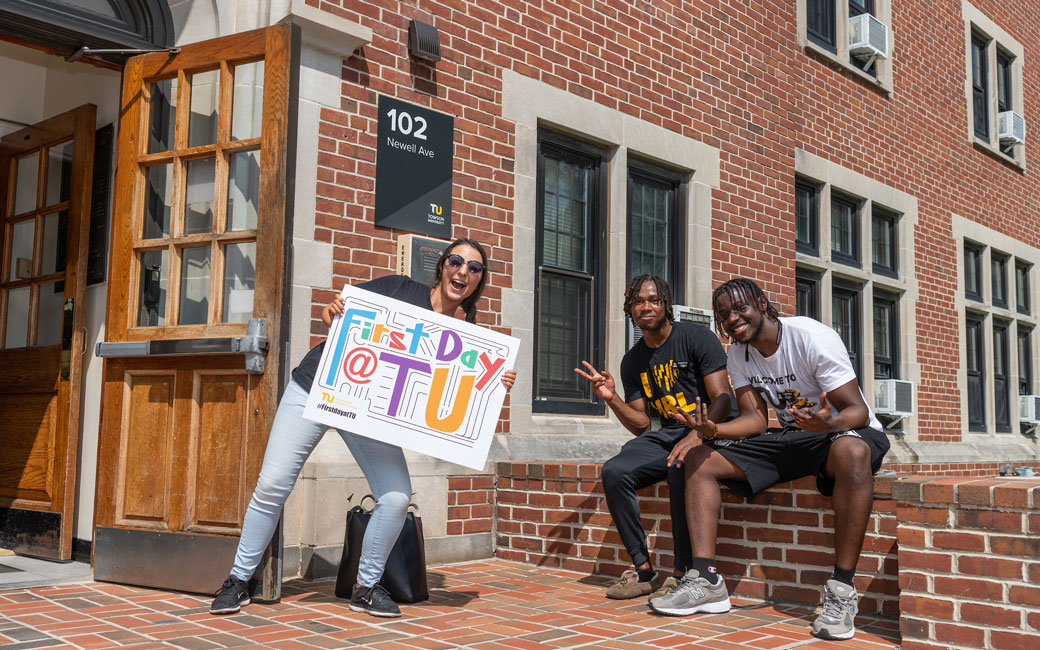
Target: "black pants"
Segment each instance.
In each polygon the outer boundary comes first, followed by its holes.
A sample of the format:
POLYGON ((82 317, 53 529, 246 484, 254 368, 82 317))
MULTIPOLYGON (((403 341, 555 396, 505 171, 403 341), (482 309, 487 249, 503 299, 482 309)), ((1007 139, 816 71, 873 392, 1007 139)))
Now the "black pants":
POLYGON ((602 479, 608 508, 625 547, 635 567, 649 560, 645 531, 642 526, 636 491, 666 479, 669 485, 673 543, 676 571, 684 572, 691 567, 692 553, 685 509, 685 477, 683 467, 667 467, 667 457, 676 442, 674 432, 648 431, 626 443, 618 454, 605 463, 602 470, 602 479))

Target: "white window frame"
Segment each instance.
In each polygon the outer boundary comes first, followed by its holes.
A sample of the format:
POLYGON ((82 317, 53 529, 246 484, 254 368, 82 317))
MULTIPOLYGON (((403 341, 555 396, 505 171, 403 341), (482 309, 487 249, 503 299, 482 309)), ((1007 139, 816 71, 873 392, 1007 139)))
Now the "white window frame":
MULTIPOLYGON (((875 392, 873 338, 873 320, 874 288, 897 296, 898 328, 898 359, 895 367, 899 378, 913 382, 916 387, 920 385, 920 368, 917 360, 915 316, 918 289, 915 275, 914 232, 917 223, 918 201, 915 197, 808 152, 798 149, 795 154, 795 172, 799 179, 816 185, 818 205, 818 256, 796 251, 796 266, 819 276, 817 285, 818 311, 821 322, 830 325, 833 319, 832 302, 834 280, 851 281, 861 286, 859 301, 860 323, 860 339, 859 363, 863 393, 872 405, 875 392), (859 250, 860 268, 831 258, 830 203, 832 192, 858 199, 859 250), (900 215, 896 223, 896 245, 897 277, 874 272, 871 262, 871 215, 874 204, 900 215)), ((915 415, 902 420, 903 432, 910 439, 916 439, 917 412, 915 407, 915 415)))
POLYGON ((875 0, 874 16, 887 26, 888 31, 889 59, 875 59, 876 76, 871 75, 853 65, 850 61, 849 43, 850 35, 848 0, 833 0, 836 5, 835 9, 836 31, 835 35, 837 52, 832 52, 809 38, 807 27, 808 23, 807 16, 806 0, 797 0, 797 9, 798 41, 799 46, 837 64, 852 74, 889 94, 893 92, 894 31, 892 27, 891 0, 875 0))
POLYGON ((1025 118, 1024 105, 1025 87, 1023 81, 1023 69, 1025 58, 1025 49, 1020 43, 966 0, 962 0, 962 15, 964 22, 966 71, 965 80, 965 93, 967 105, 967 131, 969 142, 986 152, 1021 169, 1026 170, 1025 145, 1016 143, 1009 154, 1001 150, 998 135, 997 55, 998 48, 1012 57, 1011 75, 1012 79, 1012 110, 1025 118), (988 122, 990 129, 989 140, 976 136, 974 128, 974 105, 972 89, 972 36, 974 32, 989 42, 986 49, 987 65, 987 90, 988 122))
POLYGON ((1037 394, 1040 356, 1037 349, 1040 320, 1037 315, 1036 301, 1040 295, 1036 282, 1037 265, 1040 261, 1040 248, 1034 247, 958 215, 953 215, 952 228, 957 254, 958 283, 955 304, 958 316, 959 356, 958 383, 962 406, 961 428, 966 441, 978 441, 980 436, 1007 436, 1025 433, 1018 419, 1019 405, 1018 381, 1019 375, 1017 347, 1019 326, 1028 328, 1033 372, 1031 394, 1037 394), (969 430, 967 402, 967 363, 964 321, 968 311, 983 316, 983 320, 985 431, 969 430), (996 420, 993 354, 993 322, 994 318, 1010 322, 1008 329, 1008 383, 1010 394, 1011 431, 996 431, 996 420), (1030 314, 1019 312, 1013 296, 1017 295, 1017 278, 1013 272, 1007 272, 1007 290, 1010 298, 1006 307, 994 306, 992 299, 992 254, 1007 256, 1007 268, 1012 269, 1017 261, 1029 263, 1029 288, 1030 314), (965 295, 965 275, 963 249, 967 242, 982 248, 981 261, 983 300, 968 299, 965 295))

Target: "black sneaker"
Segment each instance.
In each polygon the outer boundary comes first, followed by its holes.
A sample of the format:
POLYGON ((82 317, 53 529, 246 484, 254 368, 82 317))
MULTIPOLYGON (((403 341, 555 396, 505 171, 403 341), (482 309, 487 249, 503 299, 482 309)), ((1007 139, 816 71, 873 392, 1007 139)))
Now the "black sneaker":
POLYGON ((216 597, 210 607, 210 614, 230 614, 238 612, 241 606, 249 605, 250 599, 247 582, 230 575, 215 593, 216 597))
POLYGON ((372 587, 365 587, 355 586, 350 600, 349 607, 352 611, 361 612, 366 612, 373 616, 390 618, 402 616, 399 608, 392 600, 388 592, 378 584, 372 587))

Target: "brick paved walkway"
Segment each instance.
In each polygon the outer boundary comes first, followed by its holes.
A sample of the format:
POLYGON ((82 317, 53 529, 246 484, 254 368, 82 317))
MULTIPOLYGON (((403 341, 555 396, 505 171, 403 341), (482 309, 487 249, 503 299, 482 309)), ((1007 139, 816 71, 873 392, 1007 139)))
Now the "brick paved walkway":
POLYGON ((333 597, 334 580, 295 580, 285 583, 282 603, 267 605, 253 603, 237 615, 220 617, 208 615, 209 598, 95 582, 0 592, 0 646, 7 650, 62 647, 95 648, 183 648, 191 650, 232 647, 295 648, 449 649, 524 650, 568 648, 608 648, 642 650, 648 648, 734 650, 749 648, 775 649, 788 648, 885 650, 899 647, 898 626, 895 621, 860 619, 856 639, 843 642, 822 642, 807 634, 813 613, 809 608, 766 604, 738 598, 729 614, 675 618, 652 615, 643 601, 611 601, 601 596, 606 579, 498 560, 430 567, 431 600, 424 604, 404 606, 401 619, 379 619, 349 611, 344 601, 333 597))

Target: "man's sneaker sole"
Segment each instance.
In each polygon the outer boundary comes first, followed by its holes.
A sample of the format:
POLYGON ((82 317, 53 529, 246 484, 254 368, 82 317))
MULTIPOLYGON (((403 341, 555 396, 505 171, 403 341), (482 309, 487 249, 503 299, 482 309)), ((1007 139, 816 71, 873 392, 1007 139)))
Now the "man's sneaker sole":
POLYGON ((351 611, 365 613, 378 617, 393 618, 400 617, 402 613, 383 612, 379 612, 360 605, 356 605, 351 602, 348 606, 351 611))
POLYGON ((231 614, 239 612, 242 607, 250 604, 251 600, 248 596, 244 601, 240 601, 238 605, 233 607, 228 607, 220 609, 210 609, 210 613, 218 615, 227 614, 231 614))
POLYGON ((667 608, 655 606, 652 601, 650 604, 651 609, 660 614, 671 616, 684 616, 691 615, 695 613, 711 613, 716 614, 729 612, 731 608, 730 600, 727 596, 726 600, 700 604, 687 608, 667 608))
POLYGON ((825 640, 847 640, 853 638, 855 634, 855 630, 854 628, 847 633, 836 635, 832 634, 826 630, 812 631, 812 636, 825 640))

